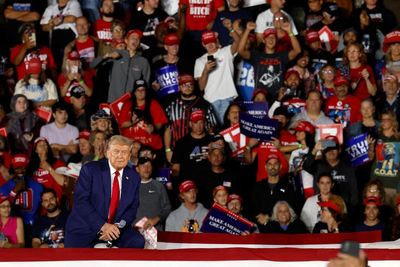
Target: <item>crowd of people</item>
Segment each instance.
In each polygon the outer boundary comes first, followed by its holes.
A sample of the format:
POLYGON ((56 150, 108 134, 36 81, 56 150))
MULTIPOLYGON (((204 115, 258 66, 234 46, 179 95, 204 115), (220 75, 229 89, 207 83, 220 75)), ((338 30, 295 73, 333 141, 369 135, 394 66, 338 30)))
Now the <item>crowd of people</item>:
MULTIPOLYGON (((295 1, 215 0, 199 1, 147 0, 139 1, 87 0, 6 0, 0 30, 3 37, 0 46, 0 247, 63 247, 66 234, 69 246, 92 245, 88 232, 105 242, 120 231, 112 224, 114 216, 107 208, 114 205, 111 193, 100 195, 86 193, 101 184, 94 175, 108 161, 122 185, 121 201, 135 201, 135 217, 128 213, 133 226, 146 216, 146 230, 154 226, 159 231, 200 232, 204 218, 215 203, 255 224, 252 231, 242 233, 333 233, 382 230, 382 240, 400 239, 400 97, 400 31, 394 15, 385 6, 382 0, 344 1, 319 0, 295 1), (265 116, 278 122, 277 135, 268 141, 246 136, 238 142, 220 133, 239 128, 244 103, 266 103, 265 116), (367 160, 354 167, 346 157, 347 141, 366 133, 367 160), (123 170, 126 180, 140 177, 140 188, 130 184, 133 197, 124 196, 124 180, 117 167, 126 158, 129 171, 123 170), (319 139, 318 125, 341 125, 340 132, 319 139), (95 211, 101 207, 107 224, 101 225, 95 211), (85 231, 77 221, 90 224, 85 231), (129 151, 118 149, 129 146, 129 151)), ((120 244, 129 244, 123 237, 120 244)))

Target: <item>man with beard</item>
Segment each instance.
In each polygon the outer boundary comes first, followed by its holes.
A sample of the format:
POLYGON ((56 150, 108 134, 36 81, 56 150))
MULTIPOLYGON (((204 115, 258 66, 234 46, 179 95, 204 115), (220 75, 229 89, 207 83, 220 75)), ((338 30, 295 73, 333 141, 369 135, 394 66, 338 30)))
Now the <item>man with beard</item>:
POLYGON ((61 210, 58 206, 55 191, 51 189, 46 189, 42 192, 41 199, 41 205, 44 210, 46 210, 46 214, 40 217, 34 225, 33 227, 32 240, 32 248, 64 248, 64 230, 68 215, 66 212, 61 210))
POLYGON ((8 180, 5 184, 0 187, 0 197, 7 196, 12 205, 13 210, 17 216, 22 218, 24 224, 25 242, 26 245, 30 243, 30 236, 33 225, 35 221, 37 212, 40 206, 40 196, 43 190, 42 185, 33 180, 32 177, 26 175, 26 170, 29 160, 28 156, 24 154, 16 154, 11 161, 11 167, 10 171, 13 175, 12 179, 8 180))
POLYGON ((164 141, 167 159, 170 161, 172 156, 172 150, 175 146, 176 142, 185 135, 189 133, 189 120, 192 113, 197 110, 202 110, 205 115, 205 127, 207 132, 211 132, 217 125, 216 118, 212 106, 202 97, 195 94, 194 81, 193 76, 186 74, 179 75, 179 93, 172 96, 166 101, 165 108, 166 114, 170 122, 164 133, 164 141))
POLYGON ((114 20, 114 5, 113 0, 102 0, 101 6, 100 9, 101 14, 101 18, 97 20, 96 21, 94 25, 94 34, 98 39, 102 41, 107 45, 111 45, 112 39, 112 33, 111 31, 112 23, 114 20))
POLYGON ((265 228, 272 214, 272 209, 277 202, 281 200, 287 201, 292 207, 298 206, 300 205, 296 205, 294 195, 293 186, 286 177, 281 177, 279 174, 281 167, 281 159, 275 154, 270 154, 265 161, 265 168, 268 175, 268 178, 256 183, 252 195, 252 210, 261 233, 262 232, 266 232, 265 228))

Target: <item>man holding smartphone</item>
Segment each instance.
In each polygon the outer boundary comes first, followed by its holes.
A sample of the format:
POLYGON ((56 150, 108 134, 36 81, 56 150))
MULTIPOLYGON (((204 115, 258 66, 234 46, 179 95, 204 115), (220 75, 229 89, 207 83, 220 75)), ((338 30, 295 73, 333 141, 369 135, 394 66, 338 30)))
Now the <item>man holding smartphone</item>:
POLYGON ((225 25, 230 32, 231 37, 235 40, 231 45, 220 48, 217 33, 209 30, 203 32, 202 37, 202 46, 208 51, 204 55, 197 59, 195 63, 194 76, 197 81, 198 81, 200 90, 204 93, 204 97, 213 107, 216 113, 218 121, 222 124, 224 114, 228 106, 238 95, 235 86, 233 78, 234 72, 233 60, 235 55, 236 55, 239 42, 239 36, 235 29, 233 29, 233 23, 225 23, 225 25))

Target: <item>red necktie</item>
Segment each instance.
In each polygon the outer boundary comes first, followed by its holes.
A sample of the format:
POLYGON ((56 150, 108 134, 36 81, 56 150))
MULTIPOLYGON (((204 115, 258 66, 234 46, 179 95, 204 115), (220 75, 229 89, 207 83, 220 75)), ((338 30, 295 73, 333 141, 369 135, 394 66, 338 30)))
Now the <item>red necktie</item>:
POLYGON ((114 178, 113 181, 111 198, 110 205, 109 214, 108 223, 113 223, 114 218, 118 207, 120 196, 120 192, 119 183, 118 179, 119 173, 117 170, 114 174, 114 178))

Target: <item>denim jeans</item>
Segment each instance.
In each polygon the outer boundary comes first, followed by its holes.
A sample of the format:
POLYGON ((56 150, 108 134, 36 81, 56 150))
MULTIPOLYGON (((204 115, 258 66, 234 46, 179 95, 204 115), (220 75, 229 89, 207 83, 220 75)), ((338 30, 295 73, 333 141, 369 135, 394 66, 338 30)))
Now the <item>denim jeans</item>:
POLYGON ((230 98, 219 100, 216 101, 211 103, 211 104, 213 107, 215 114, 220 125, 222 125, 224 122, 224 116, 227 109, 229 105, 235 98, 236 97, 230 97, 230 98))

